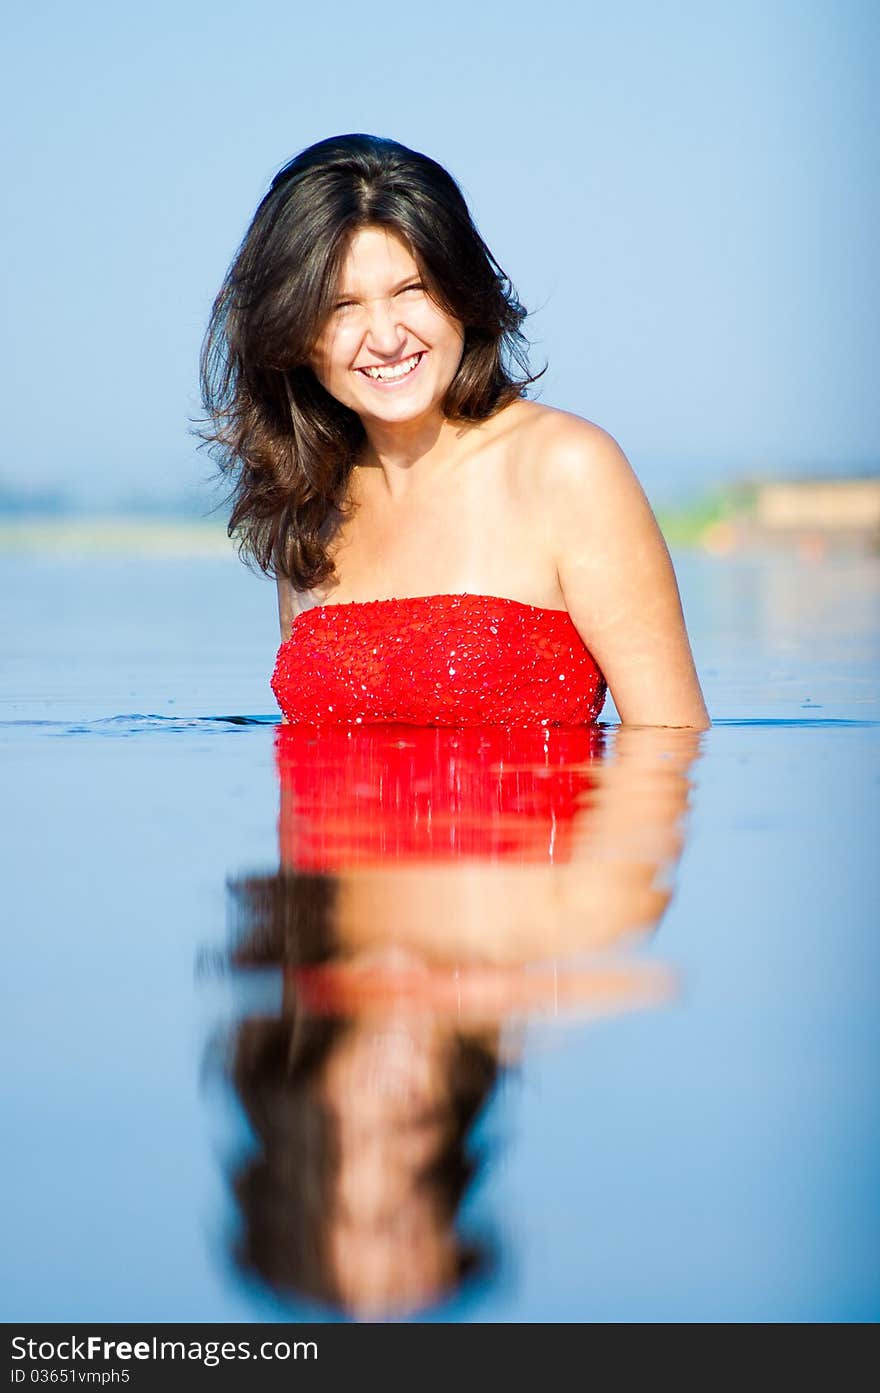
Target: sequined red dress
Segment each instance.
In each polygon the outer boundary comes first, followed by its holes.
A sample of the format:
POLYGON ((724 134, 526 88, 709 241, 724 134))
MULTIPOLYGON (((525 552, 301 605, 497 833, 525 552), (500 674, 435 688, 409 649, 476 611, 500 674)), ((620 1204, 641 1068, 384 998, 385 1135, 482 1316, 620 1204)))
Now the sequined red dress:
POLYGON ((511 599, 472 594, 449 594, 317 606, 298 615, 278 652, 271 684, 280 708, 290 724, 370 724, 392 722, 427 726, 530 725, 580 725, 597 720, 607 692, 604 678, 566 611, 536 607, 511 599))

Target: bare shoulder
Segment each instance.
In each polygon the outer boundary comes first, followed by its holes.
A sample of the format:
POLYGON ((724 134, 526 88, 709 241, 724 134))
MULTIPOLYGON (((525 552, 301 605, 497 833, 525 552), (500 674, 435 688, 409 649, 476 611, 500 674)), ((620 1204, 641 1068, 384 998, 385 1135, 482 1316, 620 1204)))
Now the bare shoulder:
POLYGON ((297 615, 314 606, 318 602, 310 592, 296 590, 289 578, 278 572, 275 577, 277 593, 280 632, 282 641, 289 637, 292 624, 297 615))
POLYGON ((599 425, 567 411, 524 400, 511 406, 505 414, 510 448, 505 451, 507 480, 533 537, 539 540, 558 567, 578 547, 583 557, 598 555, 594 546, 616 535, 628 544, 648 542, 656 549, 665 550, 655 518, 634 470, 616 439, 599 425))
POLYGON ((581 572, 605 569, 624 552, 637 550, 648 570, 668 567, 668 554, 660 530, 634 470, 616 439, 599 425, 568 412, 547 407, 524 424, 531 437, 528 450, 537 513, 546 519, 555 542, 556 559, 560 575, 571 578, 575 568, 581 572))
POLYGON ((511 452, 512 467, 519 485, 542 516, 552 518, 553 525, 571 516, 572 506, 580 513, 586 511, 598 522, 600 515, 607 522, 620 511, 650 516, 646 498, 634 470, 615 438, 600 426, 570 412, 532 402, 517 403, 521 409, 511 423, 514 428, 514 448, 511 452))
POLYGON ((616 439, 598 424, 561 409, 541 406, 538 413, 524 420, 523 443, 528 449, 529 466, 537 485, 547 500, 558 499, 566 506, 586 493, 611 491, 610 502, 637 493, 644 497, 634 470, 616 439))
POLYGON ((622 721, 637 724, 706 727, 708 719, 689 645, 675 574, 666 544, 638 478, 616 439, 598 425, 567 412, 547 408, 522 420, 536 515, 544 520, 567 610, 605 673, 622 721))

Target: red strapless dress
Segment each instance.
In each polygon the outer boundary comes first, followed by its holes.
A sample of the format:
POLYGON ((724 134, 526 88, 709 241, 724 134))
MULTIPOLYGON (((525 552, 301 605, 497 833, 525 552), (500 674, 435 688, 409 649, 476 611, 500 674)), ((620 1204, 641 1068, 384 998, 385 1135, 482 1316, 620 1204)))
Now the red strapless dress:
POLYGON ((566 611, 536 607, 515 600, 474 594, 449 594, 318 606, 295 616, 289 638, 280 645, 270 685, 287 722, 306 725, 398 723, 439 726, 512 725, 579 725, 596 721, 604 702, 607 684, 566 611))

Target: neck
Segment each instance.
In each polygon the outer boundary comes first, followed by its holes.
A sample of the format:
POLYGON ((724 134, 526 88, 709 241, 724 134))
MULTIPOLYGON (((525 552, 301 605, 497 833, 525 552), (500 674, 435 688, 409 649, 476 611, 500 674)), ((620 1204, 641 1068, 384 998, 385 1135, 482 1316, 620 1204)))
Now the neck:
POLYGON ((361 466, 381 469, 388 492, 395 497, 402 497, 416 481, 447 457, 451 445, 462 429, 459 423, 450 422, 438 412, 429 417, 401 423, 386 423, 373 420, 363 421, 367 442, 359 462, 361 466))

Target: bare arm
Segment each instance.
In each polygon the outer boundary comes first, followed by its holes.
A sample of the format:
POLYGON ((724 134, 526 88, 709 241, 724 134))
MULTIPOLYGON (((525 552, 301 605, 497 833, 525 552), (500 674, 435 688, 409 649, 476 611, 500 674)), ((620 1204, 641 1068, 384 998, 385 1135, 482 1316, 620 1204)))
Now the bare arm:
MULTIPOLYGON (((289 580, 278 573, 276 580, 279 620, 281 641, 283 642, 290 636, 291 626, 297 610, 294 591, 289 580)), ((282 716, 282 723, 288 723, 286 716, 282 716)))
POLYGON ((276 577, 280 631, 282 643, 290 636, 291 625, 297 611, 295 601, 294 592, 290 582, 286 577, 279 574, 276 577))
POLYGON ((606 432, 576 417, 564 415, 555 424, 554 437, 547 455, 548 487, 559 580, 572 619, 606 677, 623 724, 707 729, 710 723, 689 644, 676 580, 667 547, 639 482, 619 446, 606 432))

